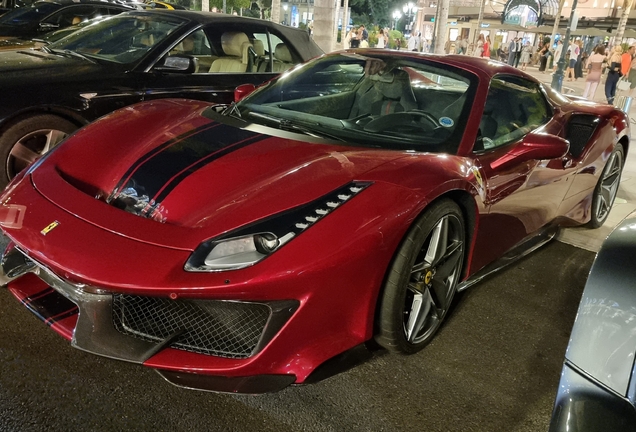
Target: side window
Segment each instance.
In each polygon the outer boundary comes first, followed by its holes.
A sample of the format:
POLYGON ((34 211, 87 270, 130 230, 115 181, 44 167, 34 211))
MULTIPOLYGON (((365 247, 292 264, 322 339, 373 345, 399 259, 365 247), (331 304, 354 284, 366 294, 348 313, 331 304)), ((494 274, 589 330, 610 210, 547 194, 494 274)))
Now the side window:
POLYGON ((480 136, 475 146, 475 151, 486 150, 514 142, 545 123, 551 118, 550 108, 538 84, 518 77, 510 76, 495 76, 491 81, 489 90, 480 124, 480 136))
POLYGON ((298 62, 290 48, 289 44, 285 43, 281 38, 274 34, 270 33, 268 38, 268 33, 254 33, 254 37, 252 41, 257 58, 254 72, 282 72, 290 68, 298 62))
POLYGON ((169 56, 177 55, 184 56, 189 56, 195 59, 195 68, 194 73, 207 73, 212 65, 213 61, 220 57, 213 55, 212 54, 210 43, 206 34, 202 29, 196 31, 191 33, 179 41, 169 52, 169 56))
POLYGON ((81 5, 76 6, 71 6, 63 9, 47 18, 44 22, 56 25, 62 28, 77 24, 86 20, 94 16, 97 8, 93 6, 81 5))

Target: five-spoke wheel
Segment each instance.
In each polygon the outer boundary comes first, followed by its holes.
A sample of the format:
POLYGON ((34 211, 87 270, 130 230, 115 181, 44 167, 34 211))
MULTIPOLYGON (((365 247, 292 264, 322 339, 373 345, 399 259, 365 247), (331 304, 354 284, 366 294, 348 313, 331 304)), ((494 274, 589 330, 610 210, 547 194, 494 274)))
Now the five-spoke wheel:
POLYGON ((9 181, 34 161, 57 145, 72 132, 76 130, 77 126, 70 122, 57 116, 45 114, 22 119, 12 124, 0 133, 0 156, 4 162, 5 172, 0 177, 0 188, 4 188, 9 181))
POLYGON ((463 266, 465 246, 465 228, 461 210, 453 201, 444 199, 434 204, 414 223, 402 243, 391 266, 383 292, 378 316, 376 341, 391 351, 406 353, 417 352, 427 344, 439 328, 451 305, 463 266))
POLYGON ((611 209, 617 194, 624 162, 624 153, 622 145, 619 142, 607 162, 594 191, 592 200, 590 227, 597 228, 603 225, 607 218, 611 209))

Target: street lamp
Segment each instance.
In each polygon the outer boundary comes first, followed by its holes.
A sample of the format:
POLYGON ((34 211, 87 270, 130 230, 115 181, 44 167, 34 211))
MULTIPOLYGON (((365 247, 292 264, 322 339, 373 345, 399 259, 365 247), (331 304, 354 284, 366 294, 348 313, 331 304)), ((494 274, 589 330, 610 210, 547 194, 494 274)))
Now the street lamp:
POLYGON ((393 28, 394 30, 396 29, 398 20, 401 18, 402 14, 397 10, 396 9, 393 13, 392 18, 393 16, 394 22, 393 28))
POLYGON ((413 16, 414 17, 417 11, 417 6, 410 2, 408 4, 404 5, 403 10, 407 17, 407 22, 405 30, 408 30, 410 34, 412 30, 412 25, 411 16, 413 16))
POLYGON ((287 21, 287 15, 288 5, 287 3, 283 3, 282 8, 283 6, 284 14, 284 18, 283 22, 285 25, 289 25, 287 21))

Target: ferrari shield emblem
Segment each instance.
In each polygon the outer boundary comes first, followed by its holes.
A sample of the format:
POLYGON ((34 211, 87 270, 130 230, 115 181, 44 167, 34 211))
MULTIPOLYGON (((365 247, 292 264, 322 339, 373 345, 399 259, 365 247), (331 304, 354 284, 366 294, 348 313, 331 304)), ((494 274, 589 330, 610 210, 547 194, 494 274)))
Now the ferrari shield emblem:
POLYGON ((58 221, 54 221, 44 228, 41 232, 42 235, 46 235, 60 224, 58 221))

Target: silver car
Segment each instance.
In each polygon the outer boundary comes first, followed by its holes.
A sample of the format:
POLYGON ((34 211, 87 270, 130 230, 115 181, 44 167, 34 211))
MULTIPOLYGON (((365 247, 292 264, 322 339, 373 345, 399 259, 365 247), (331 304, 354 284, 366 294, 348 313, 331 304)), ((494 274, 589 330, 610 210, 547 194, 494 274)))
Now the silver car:
POLYGON ((623 432, 636 431, 636 376, 635 372, 636 340, 636 213, 631 213, 612 233, 605 241, 594 262, 582 296, 566 354, 550 426, 550 432, 587 432, 591 431, 608 432, 623 432))

